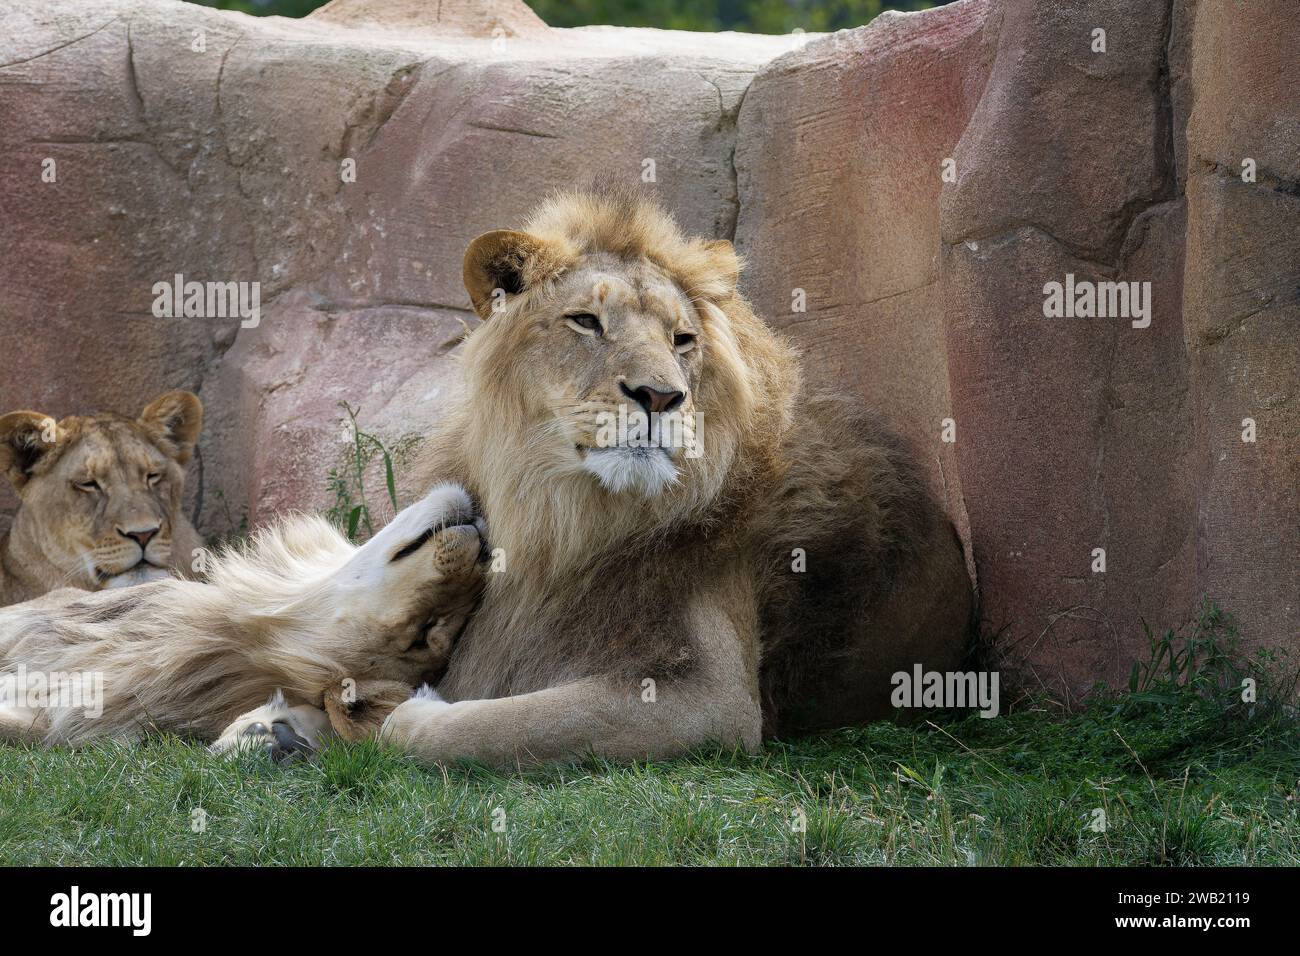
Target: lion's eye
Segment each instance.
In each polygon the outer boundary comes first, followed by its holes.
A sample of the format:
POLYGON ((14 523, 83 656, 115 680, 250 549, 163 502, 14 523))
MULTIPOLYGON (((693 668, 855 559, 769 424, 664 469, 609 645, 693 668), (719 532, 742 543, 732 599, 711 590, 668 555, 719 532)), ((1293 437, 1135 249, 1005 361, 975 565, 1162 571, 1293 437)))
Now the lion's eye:
POLYGON ((74 486, 77 490, 85 492, 97 492, 101 490, 99 483, 95 480, 91 479, 80 482, 74 482, 74 486))
POLYGON ((591 313, 584 312, 566 314, 565 318, 570 327, 581 334, 598 336, 604 333, 598 317, 591 313))
POLYGON ((696 336, 691 333, 680 332, 674 335, 673 340, 674 348, 679 354, 683 354, 691 350, 696 345, 696 336))
POLYGON ((163 475, 159 472, 152 472, 147 475, 147 482, 150 487, 155 486, 161 479, 163 475))
POLYGON ((400 560, 414 553, 418 550, 425 544, 430 541, 439 528, 431 527, 422 532, 419 536, 396 552, 390 560, 390 563, 400 560))

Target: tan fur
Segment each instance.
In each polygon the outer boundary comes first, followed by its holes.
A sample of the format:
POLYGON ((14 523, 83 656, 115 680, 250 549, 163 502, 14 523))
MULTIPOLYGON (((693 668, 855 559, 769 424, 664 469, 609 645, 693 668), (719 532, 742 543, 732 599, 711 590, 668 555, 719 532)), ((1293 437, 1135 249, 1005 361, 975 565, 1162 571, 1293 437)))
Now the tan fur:
POLYGON ((333 733, 341 739, 354 742, 372 737, 378 732, 384 720, 394 709, 412 696, 409 684, 397 681, 369 681, 345 685, 341 680, 324 691, 324 705, 333 733))
MULTIPOLYGON (((352 546, 325 519, 299 516, 257 534, 247 546, 214 556, 205 583, 172 579, 127 589, 89 593, 66 589, 0 611, 0 678, 86 672, 102 682, 102 714, 48 700, 9 699, 0 708, 0 737, 73 744, 101 738, 133 739, 151 728, 214 740, 229 723, 274 695, 279 707, 266 721, 282 720, 313 744, 328 724, 320 710, 327 695, 373 705, 367 717, 358 706, 337 729, 344 736, 358 736, 349 728, 374 725, 418 683, 436 678, 478 596, 480 541, 467 495, 460 489, 443 485, 403 512, 363 547, 352 546)), ((261 707, 240 726, 241 732, 266 710, 261 707)))
POLYGON ((184 473, 202 426, 202 405, 193 394, 176 390, 153 400, 136 420, 110 414, 71 416, 58 421, 37 412, 19 411, 0 417, 0 468, 14 485, 22 501, 9 532, 0 541, 0 606, 25 601, 64 586, 92 590, 164 578, 170 568, 188 574, 193 549, 202 544, 181 509, 184 473))
POLYGON ((668 756, 709 740, 753 748, 763 733, 800 732, 888 715, 889 674, 921 662, 927 669, 950 670, 963 656, 973 598, 958 541, 903 445, 853 401, 805 393, 794 353, 759 320, 735 288, 741 264, 728 242, 685 238, 662 210, 627 190, 604 189, 552 197, 517 231, 497 231, 474 241, 465 257, 466 286, 483 321, 464 346, 464 398, 430 444, 430 478, 459 481, 476 496, 487 519, 489 543, 505 568, 488 575, 487 594, 452 656, 439 700, 413 700, 396 709, 384 727, 386 736, 424 760, 545 761, 595 753, 618 758, 668 756), (625 405, 639 384, 682 397, 682 409, 702 417, 703 456, 672 460, 677 476, 652 495, 613 490, 591 460, 593 415, 625 405), (683 331, 696 336, 694 347, 681 354, 675 344, 683 331), (792 571, 795 548, 806 554, 807 571, 792 571))

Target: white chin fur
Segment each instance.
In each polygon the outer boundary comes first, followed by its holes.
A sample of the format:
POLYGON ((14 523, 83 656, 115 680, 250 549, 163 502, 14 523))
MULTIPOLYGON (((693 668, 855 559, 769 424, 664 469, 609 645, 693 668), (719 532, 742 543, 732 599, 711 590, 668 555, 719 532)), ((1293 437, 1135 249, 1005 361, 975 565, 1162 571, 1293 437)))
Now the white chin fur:
POLYGON ((678 480, 678 471, 671 459, 663 450, 656 448, 639 449, 625 448, 589 449, 584 460, 584 468, 596 477, 607 490, 613 493, 620 493, 626 490, 636 490, 646 497, 653 497, 678 480))
POLYGON ((102 585, 103 589, 112 589, 129 587, 141 584, 168 579, 171 575, 168 570, 149 566, 138 566, 128 571, 105 580, 102 585))

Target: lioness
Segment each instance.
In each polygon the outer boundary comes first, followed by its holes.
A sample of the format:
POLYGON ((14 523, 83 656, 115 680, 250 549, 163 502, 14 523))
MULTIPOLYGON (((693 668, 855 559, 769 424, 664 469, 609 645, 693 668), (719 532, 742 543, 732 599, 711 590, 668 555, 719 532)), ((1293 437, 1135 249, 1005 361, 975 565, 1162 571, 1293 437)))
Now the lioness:
POLYGON ((88 593, 67 588, 0 611, 0 739, 74 744, 107 737, 129 741, 151 730, 192 734, 215 743, 217 751, 260 745, 279 758, 316 747, 327 735, 372 723, 357 705, 371 698, 380 702, 380 719, 421 682, 436 678, 481 589, 480 542, 469 497, 459 487, 441 486, 404 511, 362 547, 355 547, 323 518, 297 516, 256 534, 247 548, 214 554, 204 583, 173 578, 128 589, 88 593), (331 722, 321 705, 334 703, 331 722), (220 734, 233 721, 239 733, 220 734))
POLYGON ((431 477, 463 483, 482 507, 494 560, 483 601, 455 649, 438 690, 399 705, 383 725, 383 736, 421 760, 516 764, 569 759, 592 753, 615 760, 666 757, 710 740, 754 750, 764 737, 862 722, 889 715, 890 674, 904 669, 951 670, 961 661, 972 618, 972 591, 958 537, 903 447, 855 400, 805 392, 794 353, 758 319, 736 289, 741 263, 729 242, 685 238, 660 208, 628 191, 563 194, 543 204, 521 231, 495 231, 475 239, 464 258, 464 282, 482 322, 464 345, 464 396, 430 443, 431 477), (628 429, 609 427, 630 411, 656 417, 628 429), (689 427, 667 427, 673 412, 689 427))
POLYGON ((170 567, 185 571, 200 540, 181 510, 184 474, 202 426, 203 409, 199 399, 187 391, 171 391, 150 402, 136 421, 114 414, 67 417, 59 421, 38 412, 18 411, 0 417, 0 465, 22 500, 9 533, 0 539, 0 606, 24 601, 65 586, 94 591, 166 578, 170 567))

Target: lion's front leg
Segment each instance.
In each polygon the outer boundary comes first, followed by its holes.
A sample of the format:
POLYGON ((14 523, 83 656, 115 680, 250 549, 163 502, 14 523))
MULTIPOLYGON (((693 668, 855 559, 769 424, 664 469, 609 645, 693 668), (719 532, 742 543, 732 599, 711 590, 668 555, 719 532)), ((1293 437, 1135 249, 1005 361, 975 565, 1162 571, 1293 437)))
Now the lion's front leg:
POLYGON ((286 762, 316 751, 333 733, 328 715, 323 709, 309 705, 289 706, 278 691, 265 705, 242 715, 229 725, 209 748, 213 753, 224 754, 253 749, 263 749, 277 762, 286 762))
POLYGON ((473 761, 497 765, 533 764, 578 759, 591 754, 614 760, 670 758, 707 742, 756 750, 761 740, 761 717, 751 633, 742 634, 721 607, 697 607, 690 617, 698 663, 688 676, 647 685, 638 678, 593 677, 523 695, 449 703, 427 692, 400 705, 386 720, 380 736, 424 762, 473 761))

